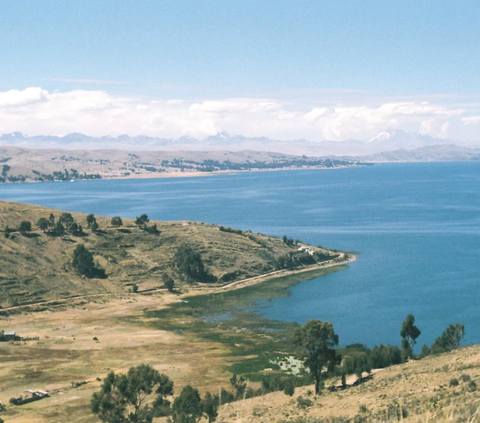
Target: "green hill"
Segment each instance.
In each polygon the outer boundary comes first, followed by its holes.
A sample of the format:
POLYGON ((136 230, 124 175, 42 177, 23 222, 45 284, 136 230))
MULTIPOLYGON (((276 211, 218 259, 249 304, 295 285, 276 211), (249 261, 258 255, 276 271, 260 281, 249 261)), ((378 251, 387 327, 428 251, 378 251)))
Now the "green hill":
POLYGON ((175 263, 174 257, 180 246, 186 245, 199 255, 208 275, 209 285, 218 286, 271 272, 281 268, 296 268, 322 261, 342 258, 343 254, 330 252, 316 247, 315 261, 308 253, 298 251, 299 245, 288 245, 282 239, 208 224, 191 222, 169 222, 149 221, 146 229, 138 227, 133 219, 123 219, 123 225, 118 228, 112 226, 110 217, 95 217, 99 230, 95 232, 87 228, 87 214, 71 213, 76 223, 83 227, 83 235, 68 229, 63 236, 55 236, 53 226, 41 231, 36 223, 42 218, 48 219, 52 213, 57 223, 61 217, 62 211, 35 206, 0 201, 0 230, 4 231, 0 237, 0 306, 7 307, 76 296, 111 293, 123 294, 137 284, 139 292, 163 287, 162 274, 167 273, 173 277, 177 286, 184 287, 198 286, 198 282, 187 277, 175 263), (80 275, 72 265, 74 251, 81 243, 92 253, 97 266, 105 270, 107 278, 88 278, 80 275), (32 230, 22 235, 18 230, 22 221, 31 222, 32 230), (152 230, 154 224, 159 232, 152 230))

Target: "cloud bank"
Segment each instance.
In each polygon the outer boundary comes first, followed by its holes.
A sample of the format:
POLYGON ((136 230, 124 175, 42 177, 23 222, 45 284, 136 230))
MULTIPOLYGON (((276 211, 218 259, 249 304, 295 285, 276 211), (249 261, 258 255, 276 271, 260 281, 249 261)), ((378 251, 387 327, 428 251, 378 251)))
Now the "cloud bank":
POLYGON ((304 138, 312 141, 356 139, 368 139, 387 129, 399 129, 439 138, 453 138, 474 140, 480 126, 480 117, 472 114, 472 108, 423 102, 387 102, 378 105, 360 106, 312 107, 271 98, 240 98, 189 100, 154 100, 131 96, 112 95, 105 91, 88 90, 77 90, 65 92, 50 92, 39 87, 33 87, 22 90, 12 90, 0 93, 0 133, 21 132, 31 135, 63 135, 73 132, 80 132, 94 136, 130 134, 173 138, 186 135, 201 139, 223 131, 252 137, 263 136, 283 140, 304 138))

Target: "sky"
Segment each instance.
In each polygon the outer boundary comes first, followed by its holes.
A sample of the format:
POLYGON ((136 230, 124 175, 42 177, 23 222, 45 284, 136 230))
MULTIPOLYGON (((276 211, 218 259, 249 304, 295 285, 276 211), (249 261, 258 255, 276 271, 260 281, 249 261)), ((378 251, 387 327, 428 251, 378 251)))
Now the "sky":
POLYGON ((201 138, 224 131, 237 135, 264 136, 276 139, 342 140, 354 138, 366 140, 386 130, 397 129, 477 144, 480 140, 480 3, 476 0, 297 0, 184 0, 180 1, 144 0, 41 0, 0 0, 0 133, 19 131, 31 135, 64 135, 71 132, 80 132, 90 135, 145 135, 165 137, 191 136, 201 138))

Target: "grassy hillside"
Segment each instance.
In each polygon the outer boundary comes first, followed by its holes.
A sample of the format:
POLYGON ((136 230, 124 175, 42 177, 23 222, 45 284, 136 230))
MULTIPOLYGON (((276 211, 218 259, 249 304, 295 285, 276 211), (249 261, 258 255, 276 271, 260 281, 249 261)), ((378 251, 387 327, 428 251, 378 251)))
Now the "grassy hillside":
MULTIPOLYGON (((96 234, 87 228, 86 215, 72 213, 73 219, 84 228, 84 234, 75 236, 68 232, 63 236, 54 236, 39 229, 36 223, 41 218, 48 218, 52 212, 57 222, 61 215, 61 211, 35 206, 5 202, 0 202, 0 231, 8 227, 14 230, 7 239, 2 232, 0 239, 0 306, 6 307, 87 294, 126 293, 135 283, 140 291, 163 287, 162 274, 168 272, 175 279, 177 286, 186 286, 180 273, 173 268, 172 259, 179 246, 188 245, 200 255, 207 270, 219 284, 236 281, 274 271, 277 258, 290 253, 298 254, 298 246, 288 246, 280 239, 249 232, 233 231, 213 225, 193 222, 149 222, 148 226, 156 224, 160 233, 155 234, 139 229, 131 219, 124 219, 122 228, 111 227, 111 218, 95 217, 100 229, 96 234), (72 267, 73 253, 78 244, 83 244, 93 255, 96 262, 105 270, 108 277, 104 279, 88 278, 82 276, 72 267), (21 235, 17 229, 22 221, 29 221, 32 225, 32 232, 21 235)), ((328 251, 317 248, 317 252, 328 257, 328 251)))
MULTIPOLYGON (((234 422, 249 423, 351 423, 374 422, 480 422, 480 346, 463 348, 439 355, 390 367, 377 372, 369 379, 357 386, 351 386, 331 392, 326 388, 319 397, 312 394, 313 385, 297 388, 293 397, 289 397, 282 392, 274 392, 264 396, 231 403, 222 407, 216 421, 220 423, 234 422)), ((339 380, 329 380, 326 386, 339 383, 339 380)))

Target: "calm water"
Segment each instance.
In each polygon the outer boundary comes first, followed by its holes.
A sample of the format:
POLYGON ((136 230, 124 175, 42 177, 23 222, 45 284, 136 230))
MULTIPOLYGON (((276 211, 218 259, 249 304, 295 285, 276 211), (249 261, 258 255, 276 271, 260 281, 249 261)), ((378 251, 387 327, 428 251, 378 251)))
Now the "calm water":
POLYGON ((316 245, 359 251, 358 260, 347 270, 291 287, 291 296, 259 304, 260 311, 267 317, 303 322, 312 318, 332 321, 342 344, 361 342, 371 346, 377 343, 399 343, 400 324, 408 313, 413 313, 422 332, 419 343, 432 343, 447 325, 459 321, 466 325, 466 343, 480 341, 480 163, 466 163, 392 164, 362 168, 316 171, 266 172, 196 178, 74 182, 0 185, 0 199, 29 203, 85 213, 133 218, 143 213, 160 220, 198 220, 280 236, 286 235, 316 245))

